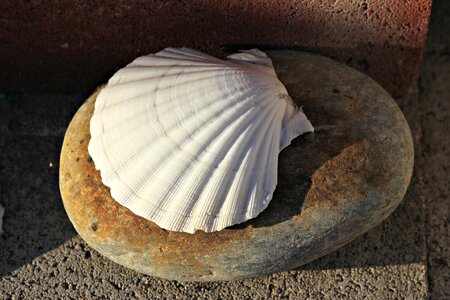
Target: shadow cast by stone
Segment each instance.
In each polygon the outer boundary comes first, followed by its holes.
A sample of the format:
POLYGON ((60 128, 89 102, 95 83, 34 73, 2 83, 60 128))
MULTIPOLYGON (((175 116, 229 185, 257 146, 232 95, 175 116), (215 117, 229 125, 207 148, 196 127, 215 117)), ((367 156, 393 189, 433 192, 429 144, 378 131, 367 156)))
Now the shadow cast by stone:
POLYGON ((73 115, 85 99, 86 95, 36 95, 19 94, 0 96, 0 109, 1 113, 0 124, 0 181, 1 189, 0 202, 5 208, 5 213, 3 225, 3 232, 0 236, 0 276, 5 276, 24 265, 29 264, 36 258, 56 248, 77 234, 74 230, 63 208, 58 184, 59 178, 59 159, 62 141, 68 124, 73 115))
POLYGON ((5 208, 5 215, 3 221, 3 233, 0 237, 0 276, 5 276, 43 254, 56 248, 76 234, 64 211, 58 187, 58 159, 62 138, 58 137, 26 136, 22 135, 16 136, 2 135, 0 139, 0 148, 8 150, 0 152, 1 184, 2 188, 0 201, 5 208))

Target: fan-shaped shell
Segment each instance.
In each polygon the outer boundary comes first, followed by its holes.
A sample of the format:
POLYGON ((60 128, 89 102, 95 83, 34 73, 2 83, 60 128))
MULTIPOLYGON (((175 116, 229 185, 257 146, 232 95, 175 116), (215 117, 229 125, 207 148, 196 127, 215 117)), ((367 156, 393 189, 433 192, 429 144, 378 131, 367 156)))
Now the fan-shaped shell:
POLYGON ((103 183, 110 187, 112 197, 138 215, 150 220, 165 229, 192 233, 197 230, 216 231, 255 217, 268 206, 277 183, 278 153, 300 134, 314 130, 301 110, 294 105, 283 85, 277 78, 270 59, 261 51, 255 49, 228 56, 229 60, 223 60, 186 48, 177 49, 168 48, 155 54, 140 57, 114 75, 98 96, 90 126, 91 136, 89 151, 97 168, 101 173, 103 183))

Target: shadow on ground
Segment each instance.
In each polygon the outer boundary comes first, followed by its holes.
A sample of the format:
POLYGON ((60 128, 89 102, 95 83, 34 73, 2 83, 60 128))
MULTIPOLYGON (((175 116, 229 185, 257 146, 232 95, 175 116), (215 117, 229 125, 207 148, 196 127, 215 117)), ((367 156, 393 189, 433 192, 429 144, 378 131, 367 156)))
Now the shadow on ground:
POLYGON ((0 202, 5 208, 5 214, 3 220, 3 233, 0 237, 0 276, 6 275, 18 268, 29 263, 35 258, 59 246, 76 234, 64 210, 60 196, 58 185, 58 177, 59 155, 65 129, 77 107, 83 100, 76 97, 54 96, 50 97, 12 96, 0 96, 0 108, 2 115, 0 122, 0 183, 1 189, 0 202))

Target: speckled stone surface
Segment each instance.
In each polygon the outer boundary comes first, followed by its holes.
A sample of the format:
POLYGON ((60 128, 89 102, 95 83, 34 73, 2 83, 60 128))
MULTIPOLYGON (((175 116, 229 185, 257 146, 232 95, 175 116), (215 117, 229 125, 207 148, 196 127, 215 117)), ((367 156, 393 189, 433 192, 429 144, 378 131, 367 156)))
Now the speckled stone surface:
POLYGON ((271 51, 270 55, 281 80, 295 101, 304 105, 304 109, 317 131, 297 139, 280 154, 279 173, 279 185, 267 210, 254 220, 214 233, 198 232, 194 235, 164 231, 151 222, 136 216, 113 200, 95 168, 87 152, 89 137, 89 120, 93 110, 96 93, 81 107, 68 128, 62 149, 60 167, 60 188, 69 217, 78 232, 93 248, 118 263, 147 274, 170 279, 207 281, 246 278, 293 268, 333 251, 379 223, 393 211, 404 195, 411 176, 413 161, 413 151, 411 134, 400 109, 381 87, 365 75, 329 59, 295 51, 271 51))

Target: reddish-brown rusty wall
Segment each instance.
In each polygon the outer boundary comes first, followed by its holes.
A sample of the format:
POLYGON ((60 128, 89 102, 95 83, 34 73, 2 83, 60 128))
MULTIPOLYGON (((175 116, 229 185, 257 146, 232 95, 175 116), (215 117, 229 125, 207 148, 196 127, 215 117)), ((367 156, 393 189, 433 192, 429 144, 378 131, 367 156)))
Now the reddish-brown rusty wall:
POLYGON ((137 56, 154 52, 169 46, 176 47, 187 46, 216 55, 224 55, 226 50, 251 47, 267 48, 286 48, 308 50, 335 58, 369 74, 394 95, 405 95, 416 82, 427 30, 431 0, 326 0, 320 1, 306 0, 248 1, 232 0, 226 1, 196 0, 176 1, 112 0, 108 1, 56 0, 27 1, 21 0, 5 0, 0 2, 0 92, 52 92, 59 93, 88 92, 107 80, 117 69, 128 63, 137 56))

